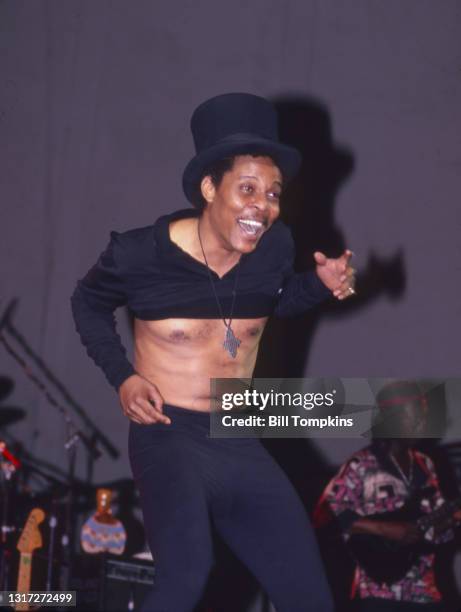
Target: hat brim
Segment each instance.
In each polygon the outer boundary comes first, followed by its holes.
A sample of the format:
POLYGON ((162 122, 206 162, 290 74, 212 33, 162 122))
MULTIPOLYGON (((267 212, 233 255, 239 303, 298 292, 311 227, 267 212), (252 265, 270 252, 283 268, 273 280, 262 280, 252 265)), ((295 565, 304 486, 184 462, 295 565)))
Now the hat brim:
POLYGON ((194 198, 196 198, 198 183, 212 163, 233 155, 258 153, 267 155, 272 157, 286 180, 292 179, 299 170, 302 159, 300 152, 293 147, 267 139, 255 138, 250 141, 246 140, 218 143, 203 151, 190 160, 184 171, 182 183, 184 192, 188 200, 195 205, 194 198))

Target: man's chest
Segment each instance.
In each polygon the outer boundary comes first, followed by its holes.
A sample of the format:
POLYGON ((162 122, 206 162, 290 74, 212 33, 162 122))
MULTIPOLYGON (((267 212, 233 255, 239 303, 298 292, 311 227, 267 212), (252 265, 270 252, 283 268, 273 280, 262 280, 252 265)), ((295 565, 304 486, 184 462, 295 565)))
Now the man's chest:
MULTIPOLYGON (((223 319, 168 318, 160 320, 145 320, 135 319, 135 337, 138 341, 149 340, 157 344, 196 349, 201 347, 205 349, 211 346, 222 344, 225 338, 226 328, 223 319)), ((239 351, 252 350, 259 342, 267 321, 267 317, 246 319, 234 319, 231 324, 233 333, 240 342, 239 351)))

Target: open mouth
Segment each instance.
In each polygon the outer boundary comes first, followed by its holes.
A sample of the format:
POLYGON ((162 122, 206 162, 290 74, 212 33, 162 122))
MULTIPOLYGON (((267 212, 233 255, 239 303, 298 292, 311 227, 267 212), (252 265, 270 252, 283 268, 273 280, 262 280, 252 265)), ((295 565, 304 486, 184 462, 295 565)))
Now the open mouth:
POLYGON ((244 234, 246 236, 254 239, 259 237, 263 232, 265 228, 265 224, 263 222, 249 219, 238 219, 237 222, 240 228, 244 234))

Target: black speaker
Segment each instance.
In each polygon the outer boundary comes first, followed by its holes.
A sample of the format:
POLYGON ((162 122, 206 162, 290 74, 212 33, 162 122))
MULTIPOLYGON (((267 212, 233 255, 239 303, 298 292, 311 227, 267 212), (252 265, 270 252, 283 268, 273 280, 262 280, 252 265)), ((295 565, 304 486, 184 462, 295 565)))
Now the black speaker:
POLYGON ((119 612, 139 609, 147 593, 154 584, 155 570, 153 562, 129 558, 117 557, 110 555, 78 555, 75 559, 69 590, 75 590, 77 594, 77 610, 85 610, 115 612, 119 612))

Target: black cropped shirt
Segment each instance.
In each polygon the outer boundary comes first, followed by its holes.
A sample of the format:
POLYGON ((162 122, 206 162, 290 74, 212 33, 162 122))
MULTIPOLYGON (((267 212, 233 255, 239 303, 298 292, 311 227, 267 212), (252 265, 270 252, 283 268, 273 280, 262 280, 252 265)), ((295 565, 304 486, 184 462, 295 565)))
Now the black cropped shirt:
MULTIPOLYGON (((141 320, 155 320, 171 318, 216 319, 220 316, 210 283, 207 267, 184 251, 169 238, 169 223, 174 220, 199 215, 197 209, 185 209, 160 217, 154 224, 120 233, 112 230, 109 243, 97 262, 77 284, 71 298, 72 311, 77 330, 88 354, 103 371, 110 384, 116 389, 136 370, 126 357, 126 351, 117 332, 114 313, 118 307, 127 305, 132 315, 141 320)), ((332 294, 320 280, 315 272, 293 273, 294 245, 290 230, 279 219, 262 236, 255 250, 241 256, 233 319, 248 319, 272 315, 287 317, 300 314, 332 294)), ((211 270, 216 291, 225 317, 229 317, 237 265, 221 277, 211 270)))

